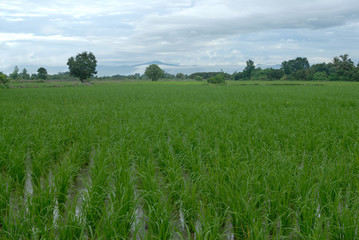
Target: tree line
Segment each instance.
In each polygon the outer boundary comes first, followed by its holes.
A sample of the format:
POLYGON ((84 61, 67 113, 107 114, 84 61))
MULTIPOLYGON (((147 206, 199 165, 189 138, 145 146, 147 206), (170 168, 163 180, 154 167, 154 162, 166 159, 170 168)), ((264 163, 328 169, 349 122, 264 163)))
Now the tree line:
POLYGON ((312 80, 316 81, 320 80, 329 81, 359 81, 359 64, 356 66, 347 53, 338 57, 334 57, 332 61, 328 63, 321 63, 310 65, 307 58, 298 57, 288 61, 283 61, 279 69, 268 68, 266 69, 256 68, 252 60, 247 60, 245 69, 241 72, 234 73, 232 76, 234 80, 305 80, 309 81, 312 80))
MULTIPOLYGON (((298 57, 294 59, 282 62, 279 68, 264 68, 256 67, 253 60, 246 61, 246 65, 243 70, 232 74, 221 72, 199 72, 188 75, 182 73, 172 74, 167 73, 157 65, 153 64, 147 67, 145 73, 142 75, 138 73, 131 75, 115 75, 96 79, 109 79, 113 80, 132 79, 149 79, 156 81, 161 78, 178 80, 189 79, 198 80, 198 81, 211 79, 213 81, 219 81, 218 75, 223 76, 227 80, 265 80, 269 81, 274 80, 301 80, 308 81, 312 80, 317 81, 359 81, 359 62, 356 66, 347 53, 334 58, 330 63, 319 63, 310 65, 308 59, 304 57, 298 57)), ((0 81, 3 85, 7 84, 11 80, 68 80, 73 80, 78 77, 82 83, 97 73, 96 69, 97 63, 95 56, 90 52, 83 52, 74 57, 70 57, 67 63, 69 70, 68 72, 49 75, 44 67, 38 68, 37 73, 30 75, 25 67, 21 72, 16 65, 13 72, 8 76, 0 72, 0 81)))

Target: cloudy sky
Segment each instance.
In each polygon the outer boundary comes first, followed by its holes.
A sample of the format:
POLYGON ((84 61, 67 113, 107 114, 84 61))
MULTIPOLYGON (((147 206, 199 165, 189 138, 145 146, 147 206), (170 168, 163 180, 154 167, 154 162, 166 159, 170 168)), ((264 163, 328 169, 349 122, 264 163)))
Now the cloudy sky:
POLYGON ((359 0, 254 0, 250 1, 238 0, 138 0, 134 1, 124 0, 110 0, 104 1, 80 0, 0 0, 0 71, 11 72, 15 65, 19 65, 20 71, 24 67, 48 67, 50 72, 67 71, 67 59, 83 51, 92 51, 98 59, 99 75, 106 75, 118 67, 118 73, 126 74, 143 71, 143 66, 129 68, 123 67, 154 61, 159 61, 173 65, 164 67, 168 72, 215 71, 223 70, 230 72, 243 69, 246 60, 251 59, 257 64, 271 66, 296 57, 307 57, 311 63, 328 62, 335 56, 347 53, 356 64, 359 60, 359 0))

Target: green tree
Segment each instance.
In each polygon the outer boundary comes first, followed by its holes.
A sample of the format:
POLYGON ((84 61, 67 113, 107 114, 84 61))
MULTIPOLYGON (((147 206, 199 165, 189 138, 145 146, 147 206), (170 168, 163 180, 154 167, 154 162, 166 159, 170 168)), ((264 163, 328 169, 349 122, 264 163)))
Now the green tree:
POLYGON ((67 64, 69 66, 70 74, 71 76, 78 77, 82 83, 87 79, 91 77, 95 74, 97 74, 96 68, 97 66, 97 61, 93 53, 91 52, 81 52, 83 53, 77 54, 75 58, 73 57, 69 58, 67 64))
POLYGON ((356 74, 354 62, 350 59, 348 54, 343 54, 338 57, 334 57, 332 63, 334 70, 334 76, 337 80, 350 81, 354 80, 356 74))
POLYGON ((246 61, 246 66, 242 72, 242 77, 249 80, 250 79, 252 75, 254 70, 255 70, 254 61, 250 60, 246 61))
POLYGON ((37 79, 37 75, 33 73, 32 75, 31 73, 30 79, 32 80, 36 80, 37 79))
POLYGON ((10 78, 14 80, 18 79, 19 77, 19 70, 18 66, 15 66, 14 71, 10 74, 10 78))
POLYGON ((335 67, 338 71, 342 71, 343 72, 352 70, 355 66, 352 60, 350 59, 348 54, 343 54, 345 55, 341 55, 338 57, 334 57, 333 59, 333 63, 335 67))
POLYGON ((323 62, 324 63, 313 64, 310 69, 312 70, 314 74, 320 72, 325 72, 323 73, 329 74, 330 73, 330 69, 331 65, 323 62))
POLYGON ((152 81, 156 81, 161 78, 165 76, 165 72, 157 65, 155 64, 151 64, 153 65, 148 66, 145 71, 145 75, 151 79, 152 81))
POLYGON ((176 76, 177 79, 182 79, 186 76, 182 73, 177 73, 176 76))
POLYGON ((46 80, 46 79, 48 75, 47 71, 44 67, 40 67, 37 71, 37 78, 44 80, 46 80))
POLYGON ((282 70, 284 70, 285 74, 289 75, 297 71, 302 70, 309 69, 310 67, 310 65, 307 59, 307 58, 298 57, 295 59, 291 60, 282 62, 281 67, 282 70))
POLYGON ((20 75, 21 78, 25 80, 26 80, 30 79, 30 75, 28 73, 26 68, 25 67, 22 71, 22 73, 20 75))
POLYGON ((283 77, 284 73, 285 72, 281 69, 276 69, 271 68, 267 69, 267 74, 268 80, 279 80, 283 77))

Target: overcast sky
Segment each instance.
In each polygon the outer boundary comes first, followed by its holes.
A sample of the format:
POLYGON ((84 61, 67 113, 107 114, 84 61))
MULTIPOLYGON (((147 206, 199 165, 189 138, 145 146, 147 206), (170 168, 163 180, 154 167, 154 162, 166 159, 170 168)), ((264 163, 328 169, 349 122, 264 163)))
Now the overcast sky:
MULTIPOLYGON (((347 53, 356 64, 359 60, 359 0, 254 0, 250 1, 238 0, 138 0, 134 1, 124 0, 110 0, 104 1, 82 0, 0 0, 0 71, 7 72, 17 64, 20 69, 24 66, 44 66, 53 69, 67 69, 66 63, 68 58, 84 51, 92 51, 98 60, 98 65, 111 66, 132 65, 154 61, 160 61, 179 66, 173 67, 171 71, 203 69, 216 71, 223 69, 229 72, 242 69, 246 60, 251 59, 257 64, 274 65, 299 56, 308 58, 310 63, 329 62, 335 56, 347 53)), ((105 70, 98 73, 102 75, 106 74, 105 70)))

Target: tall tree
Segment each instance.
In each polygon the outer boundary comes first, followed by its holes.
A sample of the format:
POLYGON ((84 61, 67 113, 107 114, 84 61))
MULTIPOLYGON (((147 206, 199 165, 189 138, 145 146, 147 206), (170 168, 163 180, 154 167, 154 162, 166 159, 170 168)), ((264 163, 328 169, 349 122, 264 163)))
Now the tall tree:
POLYGON ((18 79, 19 77, 19 70, 18 66, 15 66, 14 71, 10 74, 10 78, 14 80, 18 79))
POLYGON ((283 69, 286 75, 287 74, 291 74, 297 71, 302 70, 309 69, 310 67, 310 65, 307 59, 307 58, 298 57, 295 59, 291 60, 282 62, 281 67, 281 69, 283 69))
POLYGON ((246 62, 246 66, 242 72, 242 77, 246 79, 250 79, 250 77, 251 77, 254 70, 255 70, 254 61, 250 60, 249 60, 247 61, 246 62))
POLYGON ((30 75, 28 73, 26 68, 25 67, 22 71, 21 75, 20 73, 21 78, 26 80, 29 79, 30 79, 30 75))
POLYGON ((334 76, 339 80, 347 81, 351 81, 356 74, 355 71, 355 67, 354 62, 350 59, 348 54, 343 54, 338 57, 334 57, 332 63, 335 72, 334 76))
POLYGON ((148 66, 145 71, 145 75, 149 77, 152 81, 156 81, 161 78, 165 76, 165 72, 157 65, 155 64, 151 64, 153 65, 148 66))
POLYGON ((96 58, 92 52, 83 52, 79 54, 77 54, 75 58, 73 57, 69 58, 67 64, 69 66, 70 74, 71 76, 78 77, 82 83, 87 79, 91 77, 95 74, 97 74, 96 68, 97 66, 97 62, 96 58))
POLYGON ((48 75, 47 71, 44 67, 40 67, 37 71, 37 78, 44 80, 46 79, 48 75))
POLYGON ((340 65, 342 69, 342 70, 347 71, 352 70, 354 68, 354 64, 352 60, 350 59, 348 54, 343 54, 345 55, 340 55, 339 57, 340 61, 340 65))

